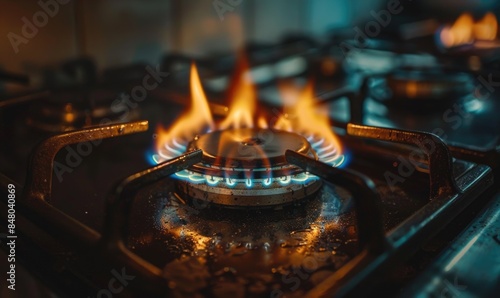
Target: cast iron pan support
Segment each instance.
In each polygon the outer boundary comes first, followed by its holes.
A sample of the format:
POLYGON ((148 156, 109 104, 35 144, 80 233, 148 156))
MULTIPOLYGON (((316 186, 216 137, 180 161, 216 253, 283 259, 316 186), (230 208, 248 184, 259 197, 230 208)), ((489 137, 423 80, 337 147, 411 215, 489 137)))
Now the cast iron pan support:
POLYGON ((51 137, 41 143, 34 151, 31 157, 27 173, 28 173, 23 194, 19 201, 19 208, 28 214, 32 220, 45 230, 52 231, 55 237, 60 237, 66 239, 77 247, 82 248, 89 247, 96 243, 99 238, 99 234, 81 223, 50 205, 54 158, 59 151, 66 146, 77 143, 130 134, 148 130, 148 121, 135 122, 85 129, 69 132, 51 137))
POLYGON ((474 167, 465 177, 459 178, 461 187, 459 188, 452 172, 452 162, 450 153, 445 143, 435 135, 428 133, 365 126, 353 124, 348 124, 347 131, 349 135, 378 140, 413 145, 422 143, 433 144, 434 146, 422 149, 428 156, 430 183, 430 201, 414 214, 389 232, 384 240, 387 244, 386 249, 378 254, 373 254, 367 248, 305 295, 306 297, 357 296, 366 296, 382 277, 387 275, 406 260, 428 239, 437 233, 462 211, 482 192, 492 184, 492 172, 488 167, 480 165, 474 167))
POLYGON ((118 265, 125 264, 140 277, 140 282, 142 287, 147 287, 151 292, 164 294, 168 293, 167 282, 162 274, 162 270, 141 258, 129 250, 125 244, 128 235, 131 206, 139 190, 158 181, 202 161, 202 150, 197 150, 185 154, 173 159, 164 162, 156 166, 130 176, 126 178, 115 187, 107 202, 107 209, 101 247, 105 254, 109 254, 118 265))
POLYGON ((306 171, 322 178, 328 182, 339 185, 341 185, 350 191, 353 197, 356 216, 358 239, 361 248, 365 248, 374 253, 380 253, 385 249, 386 245, 380 207, 380 198, 373 182, 367 177, 359 173, 349 170, 343 170, 328 165, 291 150, 287 150, 285 155, 288 162, 300 167, 306 171))
POLYGON ((409 145, 418 146, 428 156, 429 164, 430 192, 430 199, 449 196, 455 193, 460 192, 453 177, 452 158, 447 146, 442 139, 431 133, 392 129, 377 127, 365 126, 354 124, 348 124, 346 132, 350 135, 365 138, 377 140, 393 142, 409 145))

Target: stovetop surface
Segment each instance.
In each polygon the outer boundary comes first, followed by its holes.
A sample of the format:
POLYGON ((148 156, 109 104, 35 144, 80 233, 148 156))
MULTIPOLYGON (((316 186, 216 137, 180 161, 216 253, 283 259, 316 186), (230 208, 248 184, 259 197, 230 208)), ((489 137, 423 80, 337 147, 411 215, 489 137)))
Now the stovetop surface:
MULTIPOLYGON (((166 178, 140 191, 131 216, 132 224, 127 242, 129 249, 162 270, 164 276, 171 282, 170 287, 183 295, 196 293, 222 295, 240 295, 243 287, 249 293, 257 296, 277 290, 299 296, 316 286, 357 255, 359 247, 357 240, 356 220, 351 193, 341 186, 324 182, 321 190, 312 197, 278 210, 227 210, 214 205, 201 209, 192 208, 177 187, 174 178, 166 178), (298 266, 304 266, 303 260, 315 261, 308 269, 306 278, 291 272, 298 266)), ((103 232, 107 197, 121 179, 152 166, 151 158, 156 140, 156 126, 160 123, 167 126, 177 119, 187 105, 189 95, 168 85, 159 87, 143 101, 127 108, 119 122, 137 119, 149 120, 149 130, 145 133, 108 139, 87 148, 84 154, 75 154, 81 150, 77 145, 67 146, 56 155, 53 176, 51 205, 98 232, 103 232)), ((412 107, 392 106, 369 97, 364 103, 362 123, 367 125, 433 132, 450 144, 459 144, 486 150, 498 147, 500 140, 500 101, 494 89, 486 99, 477 98, 472 94, 417 110, 412 107)), ((392 155, 382 156, 364 149, 367 145, 346 135, 345 127, 336 127, 345 144, 348 160, 344 168, 362 173, 372 180, 381 197, 384 231, 389 232, 429 203, 429 179, 425 165, 394 189, 389 186, 385 174, 389 171, 396 173, 401 161, 398 157, 408 155, 411 150, 403 146, 391 147, 392 155)), ((8 146, 2 146, 0 157, 0 172, 21 184, 26 178, 30 153, 39 142, 56 133, 40 131, 29 124, 33 101, 1 109, 0 139, 8 141, 8 146)), ((318 96, 340 88, 358 91, 365 76, 355 73, 335 79, 318 82, 316 89, 318 96)), ((348 97, 323 102, 333 120, 345 123, 349 121, 350 105, 348 97)), ((274 112, 281 104, 276 85, 259 86, 259 96, 261 104, 274 112)), ((478 169, 474 163, 453 159, 453 178, 462 179, 478 169)), ((208 96, 213 104, 223 104, 224 93, 214 92, 208 96)), ((488 74, 470 75, 471 84, 477 88, 488 74)), ((104 97, 103 102, 114 102, 116 93, 112 92, 95 92, 104 97)), ((288 80, 298 83, 304 82, 308 77, 303 75, 288 80)), ((122 91, 130 92, 131 86, 122 91)), ((488 170, 481 168, 483 175, 488 170)))

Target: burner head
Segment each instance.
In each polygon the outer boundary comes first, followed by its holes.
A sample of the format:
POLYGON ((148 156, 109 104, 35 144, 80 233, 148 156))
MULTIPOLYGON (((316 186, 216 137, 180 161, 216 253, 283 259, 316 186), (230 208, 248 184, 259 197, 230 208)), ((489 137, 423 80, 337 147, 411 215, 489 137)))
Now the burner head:
POLYGON ((138 118, 138 109, 132 109, 124 114, 124 110, 120 108, 120 102, 115 100, 115 96, 114 92, 101 92, 93 94, 87 94, 83 95, 76 92, 69 91, 52 94, 47 98, 42 98, 30 106, 27 122, 30 126, 40 131, 53 132, 61 132, 78 129, 84 127, 114 122, 120 122, 134 120, 138 118))
POLYGON ((307 139, 297 134, 284 131, 265 129, 234 129, 230 130, 218 131, 197 137, 188 147, 188 150, 202 149, 204 153, 204 161, 209 164, 215 167, 228 168, 258 169, 264 167, 268 168, 287 165, 285 154, 286 150, 291 150, 314 157, 315 155, 307 139))
POLYGON ((426 105, 437 106, 450 103, 472 93, 471 77, 464 73, 446 73, 438 71, 401 70, 388 75, 383 78, 375 78, 371 87, 371 95, 378 100, 390 104, 405 106, 414 106, 421 107, 426 105))
POLYGON ((236 207, 266 207, 287 204, 307 197, 318 191, 322 183, 317 177, 304 172, 299 168, 288 164, 285 158, 285 150, 293 150, 317 159, 317 155, 306 138, 294 133, 284 131, 265 129, 230 129, 232 130, 217 131, 197 137, 188 146, 187 150, 203 149, 203 162, 187 170, 176 175, 183 178, 179 183, 179 188, 191 198, 207 201, 215 204, 236 207))

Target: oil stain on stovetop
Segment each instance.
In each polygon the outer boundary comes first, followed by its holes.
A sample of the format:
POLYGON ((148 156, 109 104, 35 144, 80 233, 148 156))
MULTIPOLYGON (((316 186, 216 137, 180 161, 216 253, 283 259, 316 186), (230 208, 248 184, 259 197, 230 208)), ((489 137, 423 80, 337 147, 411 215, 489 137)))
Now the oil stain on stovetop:
MULTIPOLYGON (((236 297, 267 297, 286 293, 294 297, 302 297, 305 292, 317 285, 357 254, 359 249, 352 197, 344 188, 326 183, 317 194, 293 204, 277 208, 257 209, 228 208, 214 205, 202 200, 191 200, 180 195, 174 179, 167 179, 141 192, 135 205, 131 220, 143 224, 132 226, 128 246, 137 254, 162 269, 169 282, 169 287, 180 296, 206 296, 225 297, 229 295, 236 297)), ((386 216, 390 221, 385 222, 387 229, 400 222, 401 218, 386 216)), ((415 211, 420 204, 408 198, 408 210, 415 211)), ((390 200, 383 203, 386 210, 391 204, 390 200)))

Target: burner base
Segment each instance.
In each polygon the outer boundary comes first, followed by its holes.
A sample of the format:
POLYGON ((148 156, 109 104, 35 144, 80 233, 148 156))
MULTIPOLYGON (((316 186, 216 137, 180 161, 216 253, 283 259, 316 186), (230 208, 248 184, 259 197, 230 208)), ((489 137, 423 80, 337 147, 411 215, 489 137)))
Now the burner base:
POLYGON ((278 182, 273 182, 267 187, 249 187, 244 183, 238 183, 238 185, 232 188, 228 187, 212 186, 206 183, 197 184, 185 181, 178 181, 178 188, 190 198, 228 207, 271 207, 289 204, 310 196, 314 194, 320 189, 322 184, 321 180, 315 177, 311 177, 308 181, 300 183, 291 183, 285 186, 278 182))

